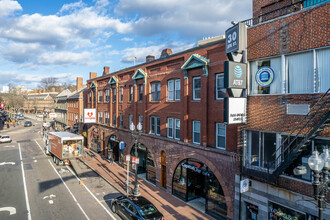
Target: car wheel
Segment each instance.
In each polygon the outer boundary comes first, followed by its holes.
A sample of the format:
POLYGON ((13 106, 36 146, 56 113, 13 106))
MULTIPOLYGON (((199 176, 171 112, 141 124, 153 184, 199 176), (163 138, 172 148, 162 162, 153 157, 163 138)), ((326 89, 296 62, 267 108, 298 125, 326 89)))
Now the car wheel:
POLYGON ((113 213, 116 213, 116 208, 115 204, 112 204, 111 209, 113 213))
POLYGON ((56 158, 53 154, 53 162, 56 163, 56 158))
POLYGON ((56 158, 56 165, 58 166, 60 161, 58 160, 60 159, 56 158))

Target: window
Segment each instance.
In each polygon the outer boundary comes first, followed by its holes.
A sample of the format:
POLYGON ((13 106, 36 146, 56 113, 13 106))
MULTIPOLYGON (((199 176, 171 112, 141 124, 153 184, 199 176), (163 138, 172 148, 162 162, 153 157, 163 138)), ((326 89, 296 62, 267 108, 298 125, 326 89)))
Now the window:
POLYGON ((151 83, 151 101, 160 101, 160 91, 161 85, 160 87, 160 82, 155 82, 151 83))
POLYGON ((133 100, 133 86, 129 86, 129 102, 132 102, 133 100))
POLYGON ((98 112, 98 115, 99 123, 103 123, 103 116, 102 112, 98 112))
POLYGON ((193 80, 193 100, 200 100, 201 94, 201 78, 199 77, 194 77, 193 80))
POLYGON ((89 97, 88 102, 91 103, 92 97, 92 92, 89 92, 89 97))
POLYGON ((142 128, 141 133, 143 129, 143 116, 141 115, 139 115, 139 123, 140 123, 142 128))
POLYGON ((179 140, 180 140, 180 120, 176 118, 168 118, 167 121, 167 137, 169 138, 173 138, 179 140))
POLYGON ((152 116, 150 118, 150 133, 153 134, 158 135, 159 137, 160 133, 160 117, 152 116))
POLYGON ((196 144, 200 144, 200 121, 193 121, 193 143, 196 144))
POLYGON ((112 125, 115 126, 116 126, 116 113, 113 113, 113 121, 112 125))
POLYGON ((220 123, 216 123, 216 146, 217 148, 226 149, 226 128, 225 124, 220 123))
POLYGON ((123 87, 120 87, 120 102, 123 102, 123 87))
POLYGON ((105 117, 105 124, 109 125, 110 123, 110 116, 109 112, 106 112, 104 113, 105 117))
POLYGON ((98 101, 100 104, 103 100, 103 91, 99 91, 98 94, 98 99, 99 97, 98 101))
POLYGON ((120 114, 120 126, 122 129, 123 125, 123 114, 120 114))
POLYGON ((112 89, 113 93, 113 102, 116 102, 116 88, 114 88, 112 89))
POLYGON ((168 101, 179 101, 180 99, 180 79, 173 79, 168 81, 168 98, 167 96, 168 101))
POLYGON ((128 124, 129 128, 132 122, 133 124, 133 115, 131 113, 129 116, 129 126, 128 124))
POLYGON ((143 84, 140 84, 139 87, 139 101, 143 101, 143 84))
POLYGON ((222 73, 220 74, 216 74, 216 98, 217 100, 222 99, 226 96, 226 89, 224 87, 224 74, 222 73))
POLYGON ((109 102, 110 100, 110 96, 109 89, 106 89, 105 92, 105 102, 109 102))

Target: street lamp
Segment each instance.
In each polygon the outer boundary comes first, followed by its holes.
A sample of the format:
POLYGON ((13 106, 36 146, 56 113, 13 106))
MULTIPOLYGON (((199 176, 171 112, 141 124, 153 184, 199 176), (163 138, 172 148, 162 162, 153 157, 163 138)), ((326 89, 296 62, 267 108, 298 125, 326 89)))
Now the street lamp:
MULTIPOLYGON (((138 123, 137 128, 138 132, 134 132, 135 130, 135 126, 133 122, 130 125, 130 129, 132 133, 132 138, 134 138, 135 144, 135 156, 137 159, 138 155, 137 149, 138 147, 138 141, 140 138, 140 133, 138 133, 142 130, 142 126, 140 122, 138 123)), ((137 172, 138 166, 138 164, 136 164, 135 171, 135 181, 133 193, 134 196, 139 196, 140 194, 138 180, 137 172)))
POLYGON ((330 158, 328 146, 324 149, 323 148, 323 152, 320 156, 317 150, 315 150, 308 160, 308 164, 311 169, 314 173, 313 187, 314 189, 314 197, 316 200, 318 204, 319 214, 319 220, 323 220, 323 211, 326 205, 326 203, 324 200, 327 194, 328 190, 328 188, 329 178, 328 178, 330 166, 330 158))

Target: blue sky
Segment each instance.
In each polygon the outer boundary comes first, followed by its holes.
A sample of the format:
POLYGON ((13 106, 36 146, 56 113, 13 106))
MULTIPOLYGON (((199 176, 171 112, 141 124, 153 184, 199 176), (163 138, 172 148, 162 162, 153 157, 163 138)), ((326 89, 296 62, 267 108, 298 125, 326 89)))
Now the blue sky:
POLYGON ((252 17, 252 0, 129 0, 78 0, 74 1, 52 0, 0 0, 0 91, 3 85, 23 85, 30 89, 36 88, 42 78, 49 77, 57 77, 62 82, 75 84, 76 76, 82 76, 85 82, 89 76, 89 72, 97 72, 99 77, 102 73, 104 66, 109 66, 112 72, 134 65, 134 57, 138 58, 137 64, 145 62, 146 55, 153 55, 158 59, 163 48, 170 48, 175 53, 194 47, 198 41, 206 37, 223 35, 226 29, 231 26, 231 21, 241 21, 252 17))

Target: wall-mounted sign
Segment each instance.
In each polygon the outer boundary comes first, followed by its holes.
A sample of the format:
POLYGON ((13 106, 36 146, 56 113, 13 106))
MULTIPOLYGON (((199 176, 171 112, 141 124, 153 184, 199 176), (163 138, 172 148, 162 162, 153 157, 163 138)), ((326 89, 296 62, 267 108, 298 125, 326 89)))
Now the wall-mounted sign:
POLYGON ((246 46, 246 28, 244 23, 239 23, 234 26, 226 30, 225 34, 226 36, 226 53, 235 52, 240 52, 244 50, 246 46))
POLYGON ((205 170, 199 169, 200 166, 193 165, 183 162, 182 161, 181 166, 194 171, 198 173, 202 173, 200 174, 207 176, 211 176, 211 173, 205 170))
POLYGON ((224 84, 225 88, 229 88, 246 89, 246 64, 242 63, 235 62, 229 61, 225 61, 224 64, 224 84))
POLYGON ((229 124, 233 124, 246 123, 246 109, 247 99, 245 98, 236 98, 226 97, 224 101, 224 121, 228 123, 229 124))
POLYGON ((125 148, 125 144, 124 141, 120 141, 119 144, 119 149, 122 150, 125 148))
POLYGON ((240 193, 243 193, 248 191, 249 189, 249 179, 243 179, 245 180, 241 180, 240 183, 240 193))
POLYGON ((56 118, 56 113, 49 113, 49 118, 53 119, 56 118))
POLYGON ((255 79, 258 85, 262 87, 268 87, 273 82, 274 78, 274 72, 272 68, 267 66, 262 66, 264 67, 259 68, 257 72, 256 71, 255 79))
POLYGON ((96 109, 84 109, 84 123, 96 123, 96 109))

